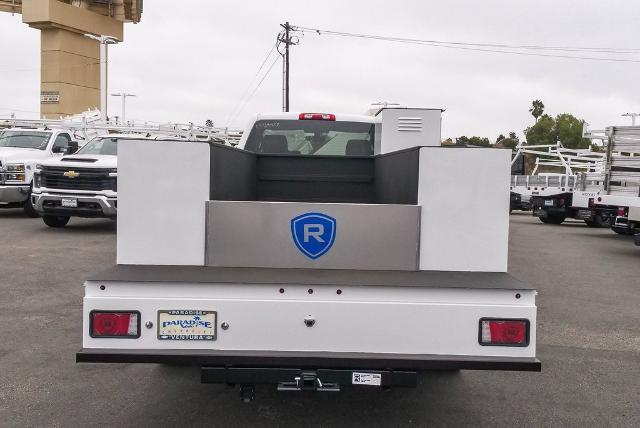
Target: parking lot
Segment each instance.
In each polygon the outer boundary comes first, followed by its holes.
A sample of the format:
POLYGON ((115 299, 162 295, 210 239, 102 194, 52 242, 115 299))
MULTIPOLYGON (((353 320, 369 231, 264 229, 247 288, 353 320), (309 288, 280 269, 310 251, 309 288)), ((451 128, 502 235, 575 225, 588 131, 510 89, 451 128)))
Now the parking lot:
POLYGON ((398 389, 387 392, 348 390, 339 393, 278 393, 269 388, 257 388, 257 400, 250 404, 240 403, 238 391, 199 383, 198 369, 148 365, 76 365, 75 353, 81 346, 82 281, 85 276, 115 262, 116 224, 109 220, 72 220, 67 229, 50 229, 39 220, 26 218, 20 210, 0 210, 0 235, 3 241, 0 268, 0 332, 0 420, 3 426, 173 425, 200 426, 423 426, 427 425, 640 426, 640 250, 630 238, 618 236, 606 229, 588 229, 583 223, 571 222, 558 226, 546 225, 524 213, 514 213, 511 218, 509 273, 538 287, 538 355, 544 365, 541 373, 483 372, 437 373, 425 375, 417 389, 398 389))

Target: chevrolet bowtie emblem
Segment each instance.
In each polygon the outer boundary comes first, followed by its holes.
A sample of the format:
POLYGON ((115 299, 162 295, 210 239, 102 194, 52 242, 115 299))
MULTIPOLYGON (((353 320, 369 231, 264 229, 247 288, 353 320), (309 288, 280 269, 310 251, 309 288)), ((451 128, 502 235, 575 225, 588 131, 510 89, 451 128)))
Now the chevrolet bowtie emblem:
POLYGON ((65 177, 72 178, 77 178, 80 174, 74 171, 68 171, 63 174, 65 177))

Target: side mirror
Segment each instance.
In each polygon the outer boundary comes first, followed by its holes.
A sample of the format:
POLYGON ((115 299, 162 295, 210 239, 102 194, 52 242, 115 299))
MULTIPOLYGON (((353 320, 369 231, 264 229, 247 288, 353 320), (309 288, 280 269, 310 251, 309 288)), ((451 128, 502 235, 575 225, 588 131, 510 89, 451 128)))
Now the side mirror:
POLYGON ((52 153, 57 154, 62 154, 66 153, 67 148, 60 146, 54 146, 52 149, 52 153))
POLYGON ((74 153, 78 151, 78 142, 76 141, 70 141, 64 153, 69 155, 74 153))

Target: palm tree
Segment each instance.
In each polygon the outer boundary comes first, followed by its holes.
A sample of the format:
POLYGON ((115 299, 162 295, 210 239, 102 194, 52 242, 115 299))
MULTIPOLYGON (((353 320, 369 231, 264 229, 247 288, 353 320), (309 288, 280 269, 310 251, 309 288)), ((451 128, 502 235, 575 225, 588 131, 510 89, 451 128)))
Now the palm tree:
POLYGON ((529 110, 530 113, 534 116, 536 123, 537 123, 540 116, 542 116, 545 107, 541 100, 536 99, 532 102, 532 106, 529 110))

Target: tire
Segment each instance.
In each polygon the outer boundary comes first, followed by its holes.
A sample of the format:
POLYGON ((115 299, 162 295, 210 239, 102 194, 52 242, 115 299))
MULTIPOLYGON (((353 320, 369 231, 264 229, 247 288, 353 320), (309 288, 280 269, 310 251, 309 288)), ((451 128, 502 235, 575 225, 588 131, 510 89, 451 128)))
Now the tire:
POLYGON ((546 224, 550 222, 549 221, 548 218, 544 217, 538 217, 541 222, 546 224))
POLYGON ((34 206, 33 206, 31 197, 31 193, 30 191, 27 199, 24 204, 23 208, 26 215, 31 218, 36 218, 40 217, 40 214, 36 211, 34 206))
POLYGON ((605 220, 599 215, 595 215, 594 218, 594 222, 596 226, 601 228, 606 227, 611 227, 611 218, 609 217, 605 220))
POLYGON ((590 220, 584 220, 588 227, 597 228, 610 227, 610 219, 604 220, 603 219, 600 215, 596 215, 590 220))
POLYGON ((634 235, 634 231, 630 229, 612 228, 610 229, 619 235, 630 236, 634 235))
POLYGON ((566 218, 565 216, 550 216, 546 219, 546 223, 558 225, 564 222, 566 218))
POLYGON ((60 228, 65 227, 68 223, 71 217, 67 216, 59 216, 49 215, 45 215, 42 217, 45 224, 50 227, 56 228, 60 228))

